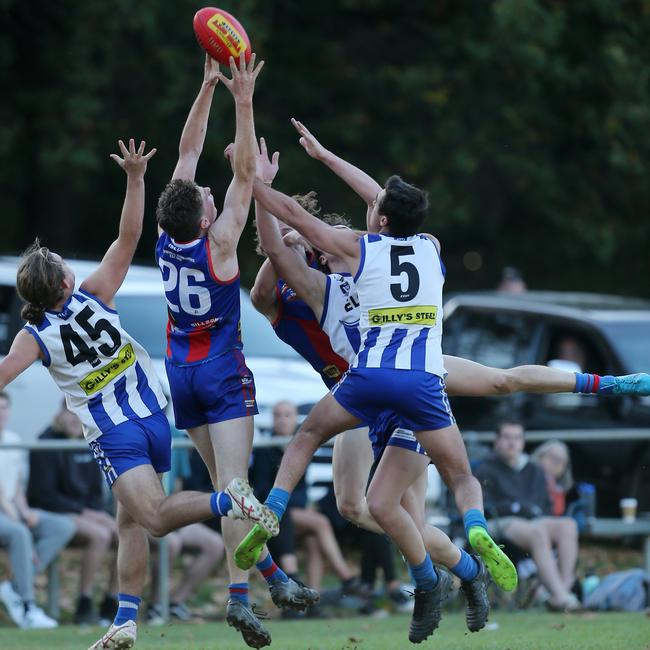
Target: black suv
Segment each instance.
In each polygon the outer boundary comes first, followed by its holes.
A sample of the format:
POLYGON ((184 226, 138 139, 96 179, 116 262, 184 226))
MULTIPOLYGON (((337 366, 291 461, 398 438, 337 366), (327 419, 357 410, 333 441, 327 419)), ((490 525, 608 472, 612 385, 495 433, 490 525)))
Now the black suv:
MULTIPOLYGON (((650 301, 605 295, 532 291, 521 294, 507 294, 496 292, 458 294, 450 297, 445 304, 444 353, 470 359, 489 366, 504 368, 525 364, 545 364, 556 359, 571 360, 584 371, 616 375, 650 371, 650 301)), ((597 491, 597 511, 599 516, 619 516, 619 498, 626 496, 638 496, 640 510, 650 511, 650 440, 620 440, 622 428, 650 428, 650 398, 570 395, 517 395, 499 398, 453 398, 452 407, 462 431, 493 431, 500 412, 513 410, 523 419, 529 430, 557 430, 560 439, 563 431, 585 429, 611 429, 611 441, 570 442, 575 480, 595 483, 597 491)))

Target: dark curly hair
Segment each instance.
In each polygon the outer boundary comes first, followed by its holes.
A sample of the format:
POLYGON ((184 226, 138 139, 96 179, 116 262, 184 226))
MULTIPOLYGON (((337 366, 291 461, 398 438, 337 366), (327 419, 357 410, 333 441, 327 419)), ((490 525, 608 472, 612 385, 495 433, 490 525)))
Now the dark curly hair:
POLYGON ((24 251, 17 273, 16 285, 19 296, 26 302, 21 311, 21 317, 28 322, 37 325, 42 322, 45 310, 56 306, 64 297, 62 282, 65 276, 64 268, 60 259, 54 258, 51 251, 47 247, 41 246, 38 237, 31 246, 24 251))
POLYGON ((391 235, 398 237, 407 237, 417 234, 420 230, 423 222, 427 215, 429 205, 427 192, 405 182, 399 176, 393 175, 386 180, 385 187, 385 193, 378 207, 379 214, 388 217, 388 227, 391 235))
POLYGON ((156 212, 157 223, 169 236, 178 241, 187 242, 197 238, 200 232, 200 221, 203 211, 203 201, 197 185, 192 181, 180 179, 173 179, 165 188, 159 197, 156 212))

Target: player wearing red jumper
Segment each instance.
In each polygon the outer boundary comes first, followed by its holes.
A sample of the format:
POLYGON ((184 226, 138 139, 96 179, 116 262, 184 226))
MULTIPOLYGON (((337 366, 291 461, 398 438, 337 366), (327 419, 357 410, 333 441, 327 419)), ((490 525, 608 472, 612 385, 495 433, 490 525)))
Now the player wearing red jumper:
MULTIPOLYGON (((181 137, 178 161, 171 181, 160 196, 157 211, 159 237, 156 247, 156 258, 161 269, 169 316, 166 366, 177 427, 187 431, 209 470, 214 485, 227 485, 232 478, 246 475, 253 437, 253 415, 257 413, 254 382, 243 355, 240 328, 239 270, 236 249, 248 215, 255 172, 255 142, 252 100, 256 78, 264 62, 256 67, 254 53, 247 66, 242 55, 238 67, 231 58, 232 80, 225 77, 211 58, 206 58, 204 82, 190 112, 181 137), (214 88, 220 80, 234 96, 236 109, 236 133, 233 151, 233 178, 225 196, 222 213, 218 215, 210 188, 197 185, 194 179, 205 136, 214 88)), ((248 573, 237 568, 232 559, 232 552, 238 540, 250 527, 245 521, 225 521, 223 528, 231 583, 226 622, 242 632, 245 641, 254 648, 270 644, 270 636, 248 605, 248 573)), ((315 592, 289 579, 264 551, 257 566, 269 584, 273 599, 277 606, 304 609, 319 598, 315 592)))

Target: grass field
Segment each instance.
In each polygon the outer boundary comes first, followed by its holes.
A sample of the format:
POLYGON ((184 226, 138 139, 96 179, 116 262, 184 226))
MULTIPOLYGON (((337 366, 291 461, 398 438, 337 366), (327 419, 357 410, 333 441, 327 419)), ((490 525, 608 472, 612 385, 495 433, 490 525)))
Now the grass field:
MULTIPOLYGON (((575 650, 650 649, 650 618, 643 614, 605 614, 555 615, 537 612, 515 613, 495 612, 490 619, 495 628, 471 635, 467 631, 461 614, 446 614, 439 630, 425 643, 416 647, 461 650, 551 650, 560 649, 575 650)), ((399 650, 413 646, 407 640, 408 616, 401 615, 379 620, 366 618, 287 622, 269 621, 268 626, 273 636, 273 647, 279 650, 399 650)), ((141 626, 137 649, 188 650, 242 650, 247 648, 237 633, 223 623, 212 623, 151 627, 141 626)), ((23 632, 5 627, 0 628, 0 646, 1 650, 85 649, 99 637, 100 630, 85 630, 72 626, 64 626, 56 630, 45 632, 23 632)))

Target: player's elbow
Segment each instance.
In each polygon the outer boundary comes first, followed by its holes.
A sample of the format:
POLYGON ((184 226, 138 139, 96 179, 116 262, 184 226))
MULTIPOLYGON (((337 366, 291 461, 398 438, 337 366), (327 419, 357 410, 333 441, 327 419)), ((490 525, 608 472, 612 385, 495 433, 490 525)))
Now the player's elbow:
POLYGON ((252 288, 250 292, 250 298, 253 305, 257 311, 262 312, 266 309, 270 301, 270 298, 267 291, 265 291, 256 284, 252 288))
POLYGON ((179 164, 188 165, 195 165, 197 164, 202 152, 202 145, 198 146, 194 145, 187 145, 181 142, 179 149, 179 164))

